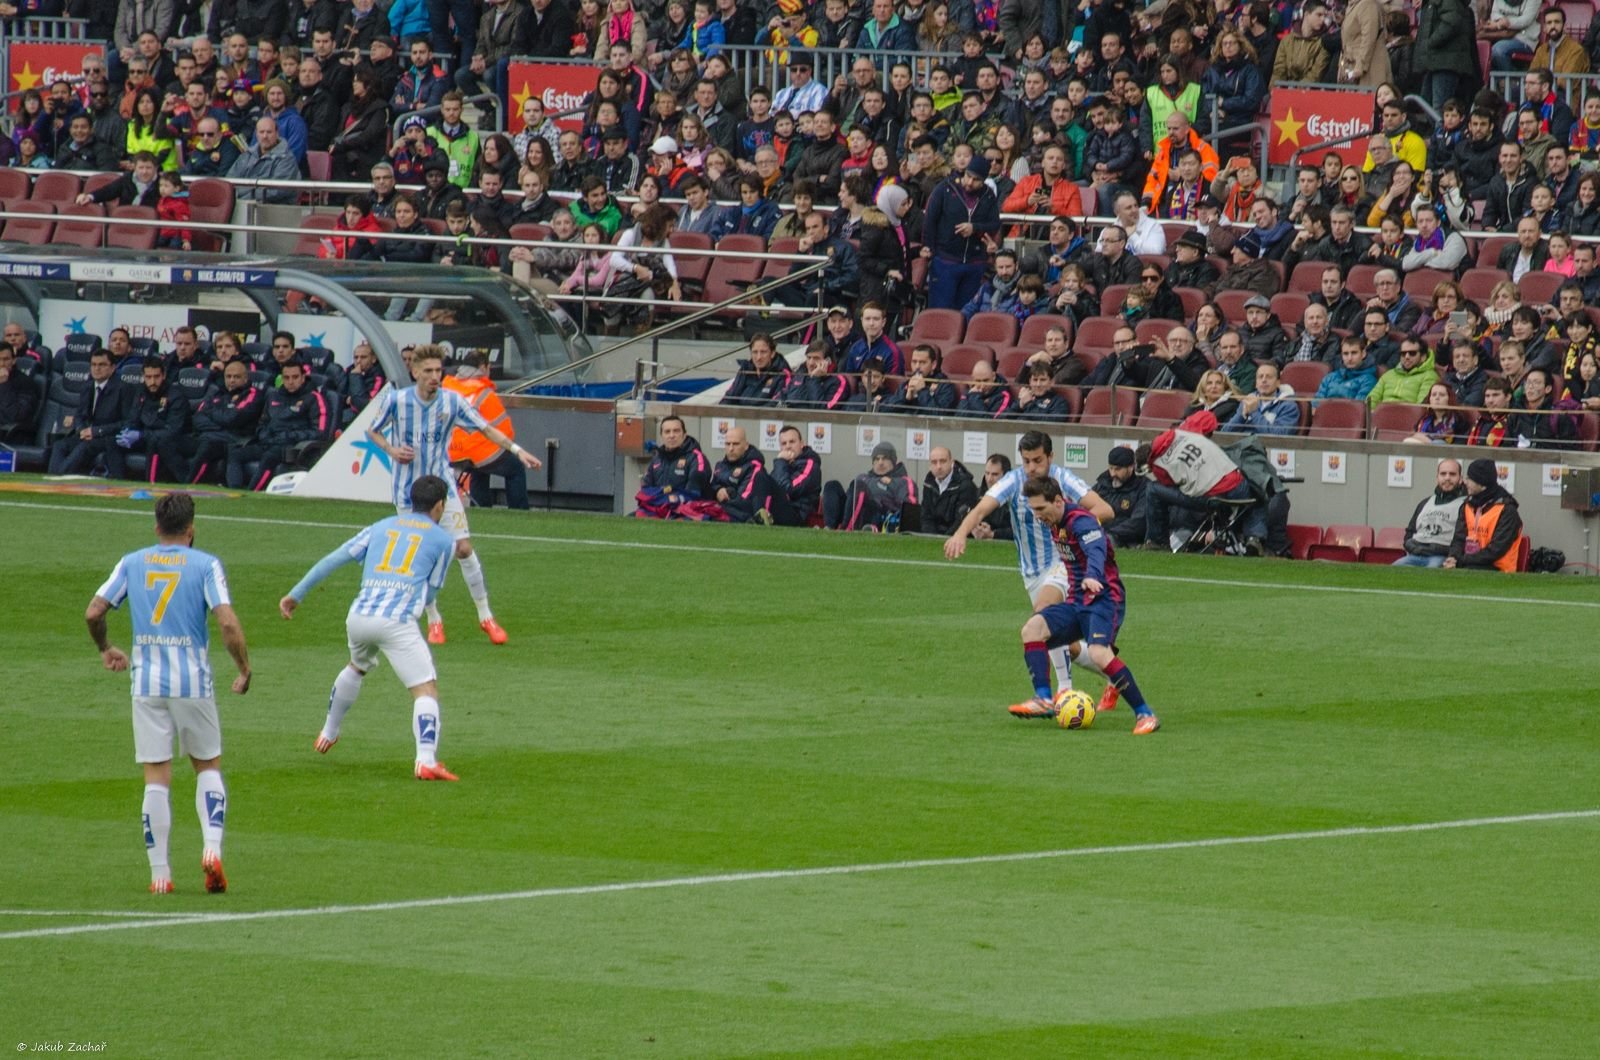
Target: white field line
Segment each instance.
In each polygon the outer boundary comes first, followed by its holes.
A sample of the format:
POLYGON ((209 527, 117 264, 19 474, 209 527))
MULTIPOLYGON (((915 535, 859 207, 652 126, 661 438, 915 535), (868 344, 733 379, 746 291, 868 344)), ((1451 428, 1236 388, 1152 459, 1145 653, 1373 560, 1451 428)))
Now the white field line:
POLYGON ((0 918, 11 917, 65 917, 88 918, 161 918, 186 919, 205 914, 198 913, 168 912, 64 910, 0 909, 0 918))
MULTIPOLYGON (((1014 565, 989 564, 788 551, 598 539, 473 532, 474 540, 497 540, 557 545, 732 555, 788 560, 808 560, 916 567, 955 571, 1016 572, 1014 565)), ((1571 600, 1358 587, 1131 573, 1121 572, 1124 580, 1189 584, 1309 593, 1313 592, 1471 601, 1498 604, 1520 604, 1600 610, 1600 601, 1571 600)), ((363 525, 207 514, 201 517, 203 521, 302 527, 348 532, 361 529, 363 525)), ((0 507, 126 515, 152 519, 148 511, 139 510, 7 501, 0 501, 0 507)), ((930 548, 939 540, 929 536, 930 548)))
POLYGON ((1600 808, 1381 826, 1359 826, 1311 831, 1075 848, 1015 853, 728 873, 396 901, 231 913, 204 913, 161 918, 126 919, 115 922, 0 932, 0 941, 92 934, 153 928, 390 912, 566 897, 691 888, 757 882, 791 880, 1042 861, 1082 857, 1157 853, 1302 841, 1384 836, 1497 826, 1600 818, 1600 808))

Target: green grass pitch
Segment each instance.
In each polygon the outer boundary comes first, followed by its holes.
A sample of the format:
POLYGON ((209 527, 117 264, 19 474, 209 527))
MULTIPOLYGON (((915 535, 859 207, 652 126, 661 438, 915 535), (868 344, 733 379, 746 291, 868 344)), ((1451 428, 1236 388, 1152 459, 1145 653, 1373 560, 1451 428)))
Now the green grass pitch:
MULTIPOLYGON (((1592 1057, 1600 1047, 1600 734, 1594 664, 1600 600, 1595 581, 1128 554, 1130 609, 1120 646, 1165 724, 1155 737, 1133 739, 1126 707, 1079 733, 1008 718, 1003 708, 1029 691, 1015 635, 1026 607, 1010 544, 975 544, 961 563, 944 563, 936 540, 497 512, 472 516, 490 590, 511 644, 488 645, 456 572, 441 596, 451 642, 437 651, 443 713, 441 758, 463 777, 458 785, 412 782, 409 700, 386 667, 371 676, 330 756, 311 750, 343 652, 343 618, 358 578, 347 567, 284 623, 275 603, 315 559, 386 509, 263 498, 201 500, 197 543, 224 559, 257 674, 249 696, 223 695, 230 893, 202 894, 191 772, 180 767, 173 792, 175 896, 148 896, 125 676, 101 670, 81 612, 117 555, 151 540, 148 502, 8 495, 0 504, 4 537, 0 803, 0 1043, 104 1042, 108 1057, 353 1057, 1592 1057), (1408 831, 1370 829, 1563 812, 1590 814, 1408 831), (170 916, 276 911, 295 915, 232 920, 170 916), (513 894, 487 902, 416 905, 422 899, 513 894), (993 855, 1076 850, 1083 854, 998 862, 993 855), (1184 841, 1265 835, 1275 842, 1186 845, 1184 841), (874 870, 801 876, 787 871, 846 865, 874 870), (40 937, 41 928, 122 927, 40 937)), ((127 618, 116 614, 112 640, 127 645, 127 618)))

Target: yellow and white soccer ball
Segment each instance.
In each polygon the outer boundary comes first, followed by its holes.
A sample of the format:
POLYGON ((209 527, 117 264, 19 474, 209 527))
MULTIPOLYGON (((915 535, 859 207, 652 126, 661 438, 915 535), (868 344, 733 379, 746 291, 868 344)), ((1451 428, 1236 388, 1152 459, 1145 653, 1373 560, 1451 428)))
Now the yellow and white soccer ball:
POLYGON ((1057 693, 1054 699, 1054 704, 1058 711, 1057 720, 1060 727, 1067 729, 1086 729, 1092 726, 1096 716, 1096 709, 1094 701, 1088 693, 1077 689, 1067 689, 1057 693))

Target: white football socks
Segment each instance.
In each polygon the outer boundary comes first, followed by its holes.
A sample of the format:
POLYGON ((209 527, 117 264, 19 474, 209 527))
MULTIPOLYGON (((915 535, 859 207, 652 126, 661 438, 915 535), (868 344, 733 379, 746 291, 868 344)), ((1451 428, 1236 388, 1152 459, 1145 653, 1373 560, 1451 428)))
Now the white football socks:
POLYGON ((321 735, 331 743, 339 738, 343 719, 358 697, 362 685, 363 675, 348 665, 340 671, 333 684, 330 694, 328 711, 321 735))
POLYGON ((222 775, 218 770, 208 769, 197 774, 195 803, 200 822, 204 847, 208 851, 214 851, 220 858, 222 850, 227 801, 222 775))
POLYGON ((1072 655, 1072 661, 1096 673, 1104 672, 1093 662, 1086 642, 1080 641, 1078 645, 1078 650, 1072 655))
POLYGON ((442 616, 436 602, 428 602, 425 606, 426 617, 429 624, 433 624, 442 623, 442 616))
POLYGON ((142 819, 147 856, 151 870, 152 882, 171 879, 168 851, 168 846, 171 824, 171 813, 168 787, 156 784, 145 784, 142 809, 142 819))
POLYGON ((1072 660, 1069 656, 1067 646, 1062 646, 1049 649, 1048 654, 1055 671, 1058 692, 1068 690, 1073 687, 1071 677, 1072 660))
POLYGON ((480 623, 494 617, 488 601, 481 563, 475 552, 458 561, 466 585, 477 609, 480 623))
POLYGON ((437 764, 437 747, 440 727, 439 706, 437 700, 430 696, 422 696, 414 699, 413 727, 416 746, 416 762, 431 766, 437 764))

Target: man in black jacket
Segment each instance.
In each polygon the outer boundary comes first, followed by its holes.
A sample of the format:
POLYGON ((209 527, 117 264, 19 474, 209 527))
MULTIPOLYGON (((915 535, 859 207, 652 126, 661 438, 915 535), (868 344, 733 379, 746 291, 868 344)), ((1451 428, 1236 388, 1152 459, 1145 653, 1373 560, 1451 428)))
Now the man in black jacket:
POLYGON ((908 378, 900 388, 885 404, 888 411, 929 415, 945 415, 954 411, 958 403, 959 396, 955 387, 941 369, 942 358, 935 348, 926 344, 918 344, 911 352, 908 378))
POLYGON ((117 155, 94 137, 92 121, 86 113, 78 113, 72 118, 69 127, 70 138, 61 144, 57 151, 54 162, 55 168, 84 171, 103 171, 116 168, 117 155))
POLYGON ((346 371, 339 385, 339 415, 341 426, 347 427, 385 385, 386 377, 370 344, 364 340, 356 345, 353 351, 353 362, 351 368, 346 371))
POLYGON ((75 200, 79 206, 91 203, 104 204, 114 201, 115 205, 140 205, 156 209, 160 196, 156 181, 157 175, 157 162, 150 153, 141 151, 133 155, 133 169, 91 193, 80 193, 75 200))
POLYGON ((957 408, 956 415, 977 418, 1000 418, 1008 413, 1014 400, 1006 382, 987 361, 979 361, 973 366, 967 390, 957 408))
POLYGON ((162 472, 158 451, 163 443, 188 431, 190 416, 189 402, 181 390, 168 382, 165 359, 156 353, 143 358, 143 386, 130 403, 127 419, 105 452, 109 477, 126 478, 126 456, 131 453, 144 453, 149 459, 148 479, 154 483, 162 472))
POLYGON ((943 446, 935 446, 929 452, 929 470, 924 477, 921 518, 921 530, 947 537, 959 526, 977 502, 979 493, 972 475, 960 462, 954 460, 951 451, 943 446))
MULTIPOLYGON (((745 428, 735 426, 728 430, 725 441, 725 457, 714 466, 710 483, 712 498, 718 502, 733 522, 748 522, 754 520, 769 524, 774 522, 773 508, 780 504, 787 509, 787 500, 783 490, 766 471, 766 460, 758 450, 749 444, 745 428)), ((785 512, 785 516, 792 526, 791 513, 785 512)))
POLYGON ((1093 486, 1094 492, 1110 506, 1115 517, 1105 528, 1118 546, 1133 547, 1143 540, 1146 526, 1146 506, 1145 497, 1148 480, 1136 473, 1134 451, 1126 446, 1116 446, 1110 450, 1107 470, 1099 475, 1093 486))
POLYGON ((262 489, 287 460, 289 449, 298 443, 316 440, 324 436, 328 426, 329 411, 323 394, 309 385, 306 369, 300 361, 292 359, 281 365, 282 385, 270 393, 252 444, 236 446, 229 451, 226 478, 228 487, 262 489), (247 482, 247 464, 259 461, 259 469, 252 482, 247 482))
POLYGON ((660 420, 658 445, 642 478, 641 487, 645 489, 659 489, 670 495, 691 495, 695 498, 706 498, 709 493, 710 465, 697 441, 687 434, 684 422, 679 416, 670 415, 660 420))
POLYGON ((1348 331, 1360 330, 1366 306, 1364 302, 1345 286, 1341 269, 1337 264, 1330 264, 1321 274, 1318 292, 1309 296, 1309 303, 1324 306, 1328 311, 1330 327, 1348 331))
POLYGON ((0 439, 11 438, 32 441, 40 395, 33 379, 18 369, 16 355, 10 346, 0 344, 0 439))
POLYGON ((523 36, 518 50, 520 54, 542 57, 566 57, 570 54, 575 26, 572 10, 564 0, 532 0, 531 10, 522 25, 523 36))
POLYGON ((1467 134, 1456 143, 1454 150, 1454 161, 1459 169, 1465 195, 1469 200, 1486 198, 1492 181, 1497 171, 1500 148, 1502 140, 1495 126, 1495 117, 1492 112, 1481 108, 1474 108, 1469 116, 1467 134))
POLYGON ((177 481, 184 483, 196 482, 225 466, 227 454, 231 448, 248 444, 253 437, 265 403, 263 392, 251 384, 246 364, 241 360, 234 360, 227 365, 223 374, 225 390, 209 392, 195 409, 192 419, 193 433, 165 435, 157 444, 157 458, 162 466, 172 472, 177 481))
POLYGON ((1355 231, 1356 219, 1352 210, 1344 206, 1335 206, 1328 214, 1327 231, 1319 238, 1307 238, 1313 223, 1308 221, 1307 232, 1296 236, 1284 260, 1286 270, 1291 273, 1301 261, 1326 261, 1338 266, 1341 276, 1347 275, 1352 267, 1359 262, 1370 246, 1368 237, 1355 231))
POLYGON ((750 338, 750 358, 739 362, 736 374, 722 400, 723 405, 770 406, 776 404, 779 396, 792 382, 790 369, 777 354, 775 341, 769 333, 758 333, 750 338))
POLYGON ((111 352, 102 348, 94 352, 89 363, 90 383, 80 392, 76 411, 63 422, 71 433, 52 443, 48 467, 50 474, 75 474, 89 471, 97 457, 103 455, 125 423, 130 395, 127 388, 114 376, 114 362, 111 352))
POLYGON ((307 128, 307 149, 313 151, 326 151, 340 128, 340 106, 330 86, 324 79, 321 64, 315 57, 309 55, 302 58, 298 71, 299 96, 295 104, 307 128))
MULTIPOLYGON (((779 433, 780 455, 773 463, 771 477, 780 486, 793 514, 795 523, 779 525, 805 525, 819 509, 821 495, 821 464, 819 455, 809 446, 805 444, 799 428, 787 425, 779 433)), ((775 509, 774 521, 779 522, 775 509)))
POLYGON ((1483 228, 1507 232, 1512 231, 1527 209, 1530 193, 1537 180, 1533 167, 1525 162, 1521 145, 1514 141, 1502 142, 1499 153, 1499 170, 1489 182, 1482 221, 1483 228))
POLYGON ((841 165, 848 154, 848 148, 837 135, 833 113, 820 109, 813 115, 813 137, 797 149, 791 146, 785 177, 791 184, 803 179, 812 181, 817 190, 816 201, 820 204, 836 204, 841 178, 841 165))

